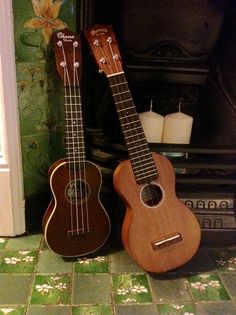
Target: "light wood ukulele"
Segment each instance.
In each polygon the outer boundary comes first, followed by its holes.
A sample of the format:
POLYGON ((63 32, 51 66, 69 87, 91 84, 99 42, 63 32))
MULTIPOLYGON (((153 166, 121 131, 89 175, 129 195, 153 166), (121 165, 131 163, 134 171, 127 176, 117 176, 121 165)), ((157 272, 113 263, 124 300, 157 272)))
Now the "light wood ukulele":
POLYGON ((86 160, 83 124, 81 98, 79 84, 81 73, 80 37, 67 29, 54 33, 53 40, 57 70, 63 82, 64 86, 65 124, 65 132, 66 158, 58 161, 53 164, 49 170, 50 185, 53 195, 52 200, 43 218, 43 226, 46 243, 53 251, 62 256, 71 257, 85 255, 93 252, 99 249, 106 241, 110 232, 110 220, 100 200, 101 172, 95 164, 86 160))
POLYGON ((168 159, 159 154, 150 152, 139 117, 136 111, 123 69, 119 50, 113 30, 110 25, 97 25, 85 31, 85 35, 99 67, 107 77, 116 107, 121 126, 129 155, 129 160, 123 161, 115 170, 113 179, 114 187, 126 204, 126 212, 122 229, 122 238, 124 246, 129 255, 144 269, 151 272, 161 273, 179 267, 191 259, 198 249, 200 241, 200 228, 197 220, 193 213, 176 197, 175 188, 175 174, 172 166, 168 159))

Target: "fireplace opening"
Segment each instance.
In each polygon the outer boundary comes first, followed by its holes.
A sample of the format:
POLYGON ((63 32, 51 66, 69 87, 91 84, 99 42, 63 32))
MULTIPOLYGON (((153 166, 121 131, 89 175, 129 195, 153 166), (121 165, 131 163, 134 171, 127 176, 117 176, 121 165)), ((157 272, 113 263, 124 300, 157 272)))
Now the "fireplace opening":
MULTIPOLYGON (((164 116, 177 111, 180 101, 182 112, 193 117, 193 127, 189 144, 177 144, 149 143, 152 150, 167 155, 171 160, 176 172, 176 192, 179 197, 196 215, 201 225, 203 236, 203 244, 217 245, 227 243, 234 244, 236 237, 235 202, 236 172, 236 41, 236 0, 215 1, 183 0, 177 1, 171 0, 125 1, 91 0, 80 2, 80 30, 96 24, 112 24, 119 44, 123 62, 123 66, 135 105, 138 113, 149 111, 152 103, 152 110, 164 116)), ((105 203, 110 207, 115 204, 117 209, 123 206, 112 190, 112 173, 121 160, 128 157, 113 100, 106 78, 99 72, 84 40, 84 50, 86 58, 84 57, 83 92, 88 140, 90 144, 89 157, 101 166, 104 182, 103 188, 105 203)), ((120 220, 115 216, 114 221, 120 220)))

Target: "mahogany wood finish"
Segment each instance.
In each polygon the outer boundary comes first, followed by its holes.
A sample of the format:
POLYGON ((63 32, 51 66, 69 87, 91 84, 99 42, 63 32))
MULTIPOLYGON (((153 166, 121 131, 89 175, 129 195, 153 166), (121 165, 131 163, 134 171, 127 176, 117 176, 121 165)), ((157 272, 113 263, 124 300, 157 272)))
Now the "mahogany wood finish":
POLYGON ((175 175, 171 164, 168 159, 158 154, 150 152, 127 82, 122 67, 120 53, 111 25, 96 25, 85 31, 85 35, 97 62, 100 68, 107 76, 117 111, 130 159, 121 163, 115 171, 113 178, 114 187, 126 204, 126 213, 122 229, 122 239, 125 248, 132 258, 145 270, 158 273, 168 271, 182 265, 191 259, 198 249, 200 241, 200 228, 197 220, 193 213, 181 202, 177 198, 175 192, 175 175))
POLYGON ((64 85, 65 123, 65 136, 66 158, 55 162, 49 170, 50 186, 52 191, 53 197, 43 218, 43 227, 46 243, 54 252, 62 256, 73 257, 85 255, 93 252, 99 249, 106 241, 110 232, 110 220, 100 200, 100 191, 102 179, 100 169, 93 163, 86 160, 81 99, 79 85, 81 73, 80 68, 81 61, 80 50, 80 36, 66 29, 53 34, 53 40, 57 69, 64 85))

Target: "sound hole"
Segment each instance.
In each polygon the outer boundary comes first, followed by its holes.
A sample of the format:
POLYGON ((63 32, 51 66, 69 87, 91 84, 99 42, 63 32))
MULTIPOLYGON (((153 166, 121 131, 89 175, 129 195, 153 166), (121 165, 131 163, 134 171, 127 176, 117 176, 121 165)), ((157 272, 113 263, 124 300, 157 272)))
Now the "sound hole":
POLYGON ((66 189, 65 193, 66 197, 69 202, 74 203, 83 202, 88 197, 89 193, 89 187, 87 183, 88 182, 83 181, 78 179, 78 180, 71 181, 67 186, 66 189))
POLYGON ((161 188, 158 185, 154 184, 148 184, 144 186, 141 192, 141 196, 142 202, 146 205, 150 207, 152 207, 156 206, 161 202, 163 195, 161 188))

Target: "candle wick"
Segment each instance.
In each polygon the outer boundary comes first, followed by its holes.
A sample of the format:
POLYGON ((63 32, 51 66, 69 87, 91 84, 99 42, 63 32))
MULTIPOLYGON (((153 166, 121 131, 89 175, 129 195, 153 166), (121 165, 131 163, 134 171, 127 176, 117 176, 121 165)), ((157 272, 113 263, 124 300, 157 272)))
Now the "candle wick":
POLYGON ((152 112, 153 104, 153 100, 151 100, 150 107, 150 112, 152 112))
POLYGON ((181 108, 182 102, 180 100, 178 107, 179 112, 181 112, 181 108))

